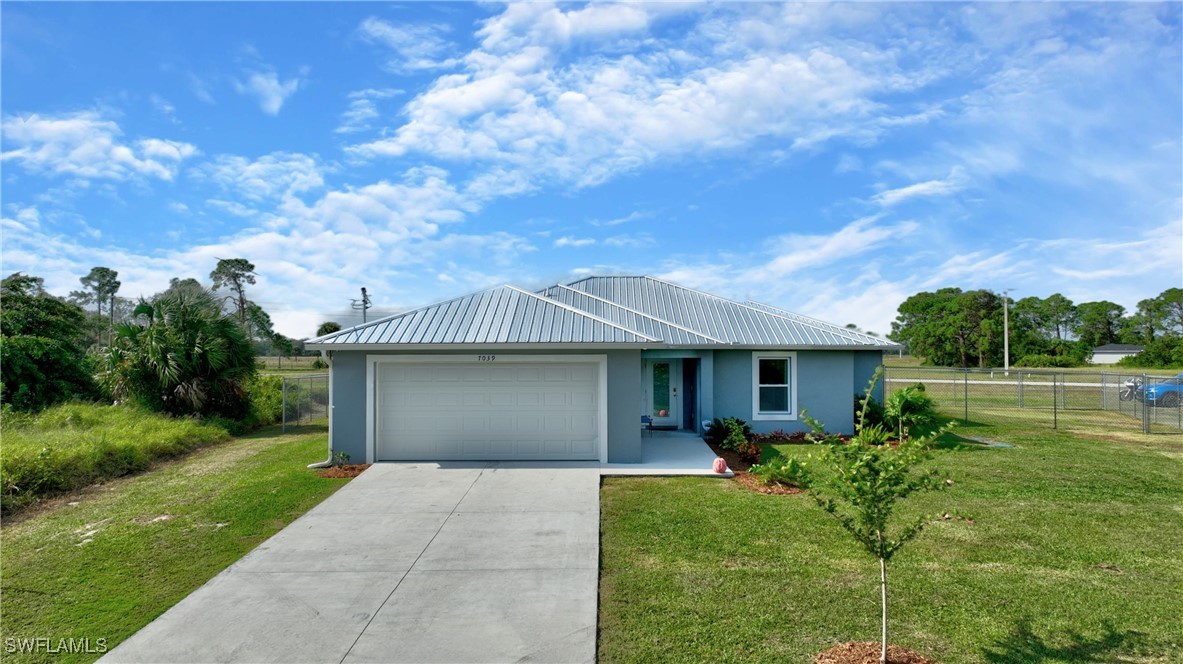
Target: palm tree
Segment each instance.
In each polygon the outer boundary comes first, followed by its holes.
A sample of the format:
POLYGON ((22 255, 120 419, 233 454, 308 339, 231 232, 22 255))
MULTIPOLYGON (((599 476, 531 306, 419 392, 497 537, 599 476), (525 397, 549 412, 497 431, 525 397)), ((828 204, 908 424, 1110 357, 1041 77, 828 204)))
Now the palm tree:
POLYGON ((131 399, 152 409, 176 415, 195 414, 214 414, 234 418, 242 418, 248 407, 243 384, 256 374, 254 354, 249 340, 235 318, 222 313, 216 300, 206 291, 168 294, 151 303, 142 300, 133 312, 132 322, 117 326, 111 347, 98 350, 99 367, 96 380, 118 400, 131 399))

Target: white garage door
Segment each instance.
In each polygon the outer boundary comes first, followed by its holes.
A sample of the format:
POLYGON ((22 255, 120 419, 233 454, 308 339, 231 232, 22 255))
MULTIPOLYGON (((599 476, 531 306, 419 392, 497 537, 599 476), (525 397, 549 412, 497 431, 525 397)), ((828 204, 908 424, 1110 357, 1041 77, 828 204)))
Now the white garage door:
POLYGON ((511 362, 498 360, 491 362, 383 362, 377 365, 376 456, 380 460, 598 460, 601 428, 599 362, 511 362))

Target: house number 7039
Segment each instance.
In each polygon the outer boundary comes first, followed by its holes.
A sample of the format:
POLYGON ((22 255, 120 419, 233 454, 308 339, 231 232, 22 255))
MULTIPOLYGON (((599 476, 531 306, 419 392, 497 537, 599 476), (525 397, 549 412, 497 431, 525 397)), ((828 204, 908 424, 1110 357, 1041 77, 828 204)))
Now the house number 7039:
POLYGON ((478 355, 478 361, 483 362, 491 362, 495 361, 496 357, 495 355, 478 355))

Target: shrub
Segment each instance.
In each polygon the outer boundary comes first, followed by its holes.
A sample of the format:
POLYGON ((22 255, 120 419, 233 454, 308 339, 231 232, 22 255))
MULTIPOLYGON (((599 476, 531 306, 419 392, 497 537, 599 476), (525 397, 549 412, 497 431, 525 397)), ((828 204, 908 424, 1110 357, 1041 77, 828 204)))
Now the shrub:
POLYGON ((752 433, 751 440, 760 444, 799 444, 810 443, 805 432, 797 432, 790 434, 781 429, 777 429, 770 433, 752 433))
POLYGON ((781 456, 777 456, 764 463, 752 466, 749 472, 764 484, 777 484, 798 487, 803 486, 805 471, 804 464, 796 458, 781 456))
POLYGON ((758 443, 750 440, 745 440, 737 446, 736 451, 742 460, 750 464, 758 464, 761 460, 763 449, 758 443))
POLYGON ((884 415, 887 425, 898 432, 901 441, 908 435, 924 435, 936 428, 938 419, 934 403, 925 393, 922 384, 897 390, 888 397, 884 411, 884 415))
POLYGON ((247 419, 250 426, 258 427, 280 422, 282 418, 283 399, 282 388, 282 379, 277 376, 258 376, 247 382, 245 386, 249 407, 247 419))
POLYGON ((1176 337, 1168 336, 1158 338, 1146 345, 1142 351, 1135 355, 1123 358, 1117 362, 1117 366, 1135 368, 1162 368, 1162 369, 1183 367, 1183 337, 1176 337))
POLYGON ((715 418, 707 430, 705 438, 708 442, 725 450, 736 451, 741 443, 752 437, 752 429, 746 421, 738 418, 715 418))
POLYGON ((107 406, 73 403, 51 407, 35 417, 4 417, 4 446, 0 452, 0 509, 7 512, 53 494, 77 489, 99 481, 146 469, 156 460, 178 455, 205 445, 225 440, 228 436, 226 429, 190 418, 171 418, 129 406, 107 406))
POLYGON ((323 359, 318 357, 311 364, 311 369, 321 370, 326 369, 330 366, 323 359))
POLYGON ((1057 356, 1042 354, 1029 354, 1021 357, 1015 362, 1014 366, 1032 368, 1068 368, 1082 366, 1084 363, 1071 356, 1057 356))

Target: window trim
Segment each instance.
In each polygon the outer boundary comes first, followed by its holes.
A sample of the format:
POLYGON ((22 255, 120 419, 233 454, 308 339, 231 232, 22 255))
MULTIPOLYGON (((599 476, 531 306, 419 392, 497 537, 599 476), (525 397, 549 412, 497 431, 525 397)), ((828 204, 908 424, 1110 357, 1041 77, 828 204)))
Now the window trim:
POLYGON ((797 353, 793 351, 754 351, 752 355, 752 421, 794 421, 798 419, 797 398, 797 353), (764 359, 787 359, 789 397, 788 402, 789 411, 777 411, 763 412, 759 411, 761 385, 760 381, 759 362, 764 359))

